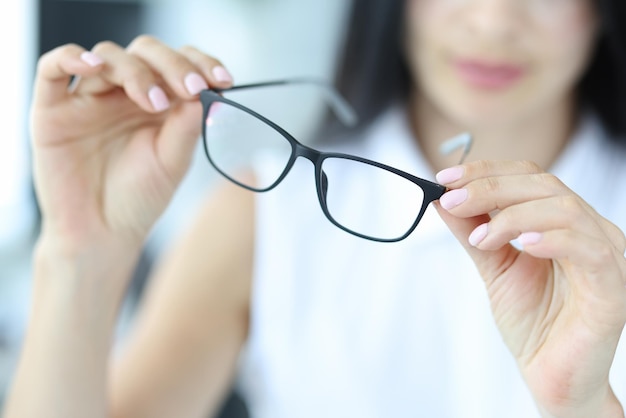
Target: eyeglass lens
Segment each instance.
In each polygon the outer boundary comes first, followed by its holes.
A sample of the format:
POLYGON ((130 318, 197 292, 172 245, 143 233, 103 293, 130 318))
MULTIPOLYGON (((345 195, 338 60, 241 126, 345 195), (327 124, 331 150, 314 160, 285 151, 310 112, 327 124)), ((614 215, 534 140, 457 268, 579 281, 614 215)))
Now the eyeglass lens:
POLYGON ((372 165, 351 159, 330 157, 323 160, 321 168, 328 184, 325 196, 325 203, 329 214, 338 224, 355 233, 383 240, 392 240, 400 238, 410 230, 418 218, 424 199, 424 192, 418 185, 394 173, 372 165))
MULTIPOLYGON (((424 192, 418 185, 388 170, 367 163, 347 158, 329 157, 322 160, 319 183, 322 195, 322 205, 326 206, 328 214, 335 222, 351 232, 379 240, 395 240, 405 235, 414 225, 421 211, 424 199, 424 192)), ((272 187, 287 168, 293 149, 290 141, 273 128, 251 114, 223 102, 214 102, 210 107, 206 122, 205 143, 210 160, 221 173, 232 180, 253 190, 262 191, 272 187), (258 172, 263 169, 263 175, 250 175, 258 172), (252 184, 250 179, 255 179, 256 184, 252 184)))
POLYGON ((292 146, 281 134, 262 121, 248 113, 226 103, 213 102, 209 110, 206 122, 205 144, 211 161, 222 174, 235 182, 257 191, 262 191, 268 189, 277 181, 284 170, 292 154, 292 146), (259 171, 262 167, 265 175, 256 177, 257 184, 250 184, 250 174, 259 171), (281 161, 284 165, 276 164, 265 164, 268 158, 281 161))

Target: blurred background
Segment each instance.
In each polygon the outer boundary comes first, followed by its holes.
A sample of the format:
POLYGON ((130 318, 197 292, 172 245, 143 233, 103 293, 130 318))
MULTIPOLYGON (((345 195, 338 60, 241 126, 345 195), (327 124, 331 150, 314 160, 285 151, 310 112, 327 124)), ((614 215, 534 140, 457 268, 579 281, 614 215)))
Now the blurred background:
MULTIPOLYGON (((0 409, 16 363, 29 312, 32 250, 38 231, 39 216, 31 179, 28 121, 28 110, 37 58, 44 52, 65 43, 72 42, 90 48, 100 40, 111 40, 126 46, 137 34, 152 34, 174 47, 192 44, 221 59, 234 76, 236 84, 289 77, 312 76, 331 81, 349 0, 28 0, 3 1, 0 7, 0 49, 5 55, 0 69, 3 91, 0 121, 3 131, 0 147, 0 409)), ((121 315, 119 337, 122 339, 149 273, 151 264, 192 218, 197 204, 208 192, 215 176, 199 146, 192 167, 170 207, 155 229, 147 244, 121 315)), ((324 113, 320 99, 301 92, 292 97, 272 96, 262 102, 276 121, 305 142, 324 113), (290 106, 277 107, 274 101, 289 100, 290 106)), ((223 418, 246 417, 245 402, 238 397, 235 389, 219 416, 223 418)))

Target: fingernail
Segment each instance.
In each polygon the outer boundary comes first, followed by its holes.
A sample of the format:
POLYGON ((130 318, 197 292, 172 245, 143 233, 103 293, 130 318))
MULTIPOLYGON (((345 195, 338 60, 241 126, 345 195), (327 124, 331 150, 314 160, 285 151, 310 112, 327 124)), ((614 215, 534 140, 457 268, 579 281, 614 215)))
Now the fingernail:
POLYGON ((89 51, 84 51, 80 56, 81 60, 93 67, 103 64, 104 61, 98 56, 93 53, 89 51))
POLYGON ((536 244, 540 242, 543 238, 543 234, 538 232, 525 232, 527 233, 522 233, 518 238, 518 242, 523 246, 536 244))
POLYGON ((213 68, 212 72, 216 80, 221 83, 228 83, 228 84, 232 83, 233 79, 231 75, 224 67, 220 66, 217 66, 213 68))
POLYGON ((467 189, 458 189, 449 191, 443 195, 440 199, 440 204, 445 210, 450 210, 464 202, 468 198, 468 193, 467 189))
POLYGON ((191 95, 196 95, 203 90, 208 89, 208 86, 206 82, 199 74, 193 72, 188 74, 187 74, 184 80, 184 83, 187 90, 191 95))
POLYGON ((154 109, 159 112, 168 109, 170 105, 170 103, 164 91, 158 86, 153 86, 148 93, 149 98, 154 109))
POLYGON ((481 225, 474 229, 474 230, 470 235, 468 239, 469 243, 473 246, 477 246, 478 244, 484 240, 487 235, 488 231, 488 224, 486 223, 481 225))
POLYGON ((438 183, 443 184, 448 184, 456 181, 462 178, 465 169, 461 166, 456 166, 449 168, 445 169, 436 174, 436 179, 438 183))

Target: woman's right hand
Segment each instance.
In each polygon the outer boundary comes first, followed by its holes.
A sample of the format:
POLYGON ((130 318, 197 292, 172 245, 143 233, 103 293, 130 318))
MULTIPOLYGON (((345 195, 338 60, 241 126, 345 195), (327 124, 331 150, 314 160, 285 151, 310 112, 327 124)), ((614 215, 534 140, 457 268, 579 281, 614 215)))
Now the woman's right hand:
POLYGON ((150 228, 164 210, 187 170, 201 129, 201 105, 197 98, 199 91, 209 86, 228 87, 232 81, 229 74, 217 60, 189 46, 176 51, 149 36, 139 36, 125 49, 111 42, 98 43, 90 52, 76 45, 61 46, 42 56, 38 65, 31 115, 35 181, 44 221, 43 232, 71 251, 109 237, 136 246, 141 245, 150 228), (79 76, 75 88, 68 88, 72 76, 79 76))
MULTIPOLYGON (((246 200, 233 201, 234 208, 216 205, 224 211, 208 211, 210 233, 229 231, 226 241, 213 243, 208 256, 195 245, 207 235, 196 232, 190 248, 172 270, 166 300, 154 309, 164 313, 170 328, 159 324, 132 364, 117 381, 111 375, 111 351, 120 309, 135 262, 148 232, 167 205, 188 168, 203 122, 198 92, 208 86, 227 87, 232 81, 220 62, 189 46, 176 52, 150 36, 140 36, 125 49, 105 41, 89 52, 75 45, 62 46, 44 55, 39 63, 31 115, 35 181, 43 215, 42 231, 33 260, 33 297, 28 330, 3 416, 8 418, 142 416, 141 411, 163 409, 174 402, 183 415, 206 404, 205 392, 189 391, 196 397, 180 396, 179 388, 158 392, 158 388, 173 388, 166 382, 197 382, 197 377, 215 376, 196 366, 200 363, 229 372, 222 364, 234 358, 238 347, 245 333, 245 321, 239 321, 247 295, 245 286, 238 292, 239 280, 230 280, 215 296, 215 282, 226 275, 232 265, 247 275, 247 263, 241 263, 241 253, 251 247, 241 244, 249 228, 246 200), (204 357, 191 356, 169 364, 169 370, 176 370, 163 381, 163 357, 149 354, 156 347, 157 353, 172 352, 170 343, 185 334, 205 352, 204 357), (189 319, 207 305, 216 325, 198 333, 189 319), (68 90, 71 74, 81 76, 78 85, 68 90), (219 302, 207 304, 204 296, 210 293, 219 302), (141 395, 155 389, 161 399, 141 395), (214 362, 198 361, 210 357, 219 357, 214 362), (177 279, 180 273, 185 278, 183 286, 177 279)), ((145 328, 138 335, 145 339, 145 328)))

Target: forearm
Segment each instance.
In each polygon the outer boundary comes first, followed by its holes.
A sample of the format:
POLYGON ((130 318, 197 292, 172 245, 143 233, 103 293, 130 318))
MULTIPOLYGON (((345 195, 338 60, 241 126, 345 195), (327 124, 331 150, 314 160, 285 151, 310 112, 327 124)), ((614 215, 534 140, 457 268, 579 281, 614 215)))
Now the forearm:
POLYGON ((131 251, 122 252, 103 247, 81 250, 79 254, 63 254, 45 245, 40 245, 35 258, 33 308, 20 362, 8 401, 5 418, 40 418, 107 417, 107 384, 108 362, 111 341, 115 326, 117 309, 124 293, 126 278, 130 273, 137 256, 131 251))

